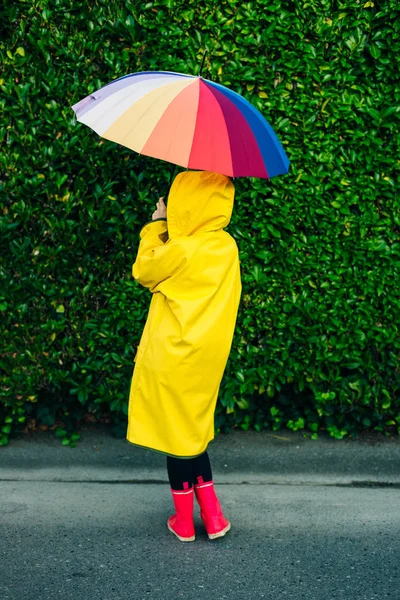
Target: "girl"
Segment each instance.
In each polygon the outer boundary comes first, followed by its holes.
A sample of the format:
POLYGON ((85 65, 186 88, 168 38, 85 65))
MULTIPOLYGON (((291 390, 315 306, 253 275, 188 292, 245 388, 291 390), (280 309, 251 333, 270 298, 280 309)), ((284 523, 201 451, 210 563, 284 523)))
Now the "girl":
POLYGON ((214 414, 220 384, 231 347, 241 291, 240 268, 236 243, 224 229, 229 224, 234 202, 234 186, 228 177, 217 173, 202 171, 187 171, 177 175, 170 189, 167 209, 161 197, 150 222, 141 231, 138 253, 132 269, 132 276, 153 293, 147 320, 136 355, 129 400, 127 441, 164 453, 167 457, 167 469, 176 513, 168 519, 168 529, 184 542, 195 540, 193 515, 194 493, 200 506, 200 514, 210 539, 224 536, 232 525, 224 516, 215 492, 207 446, 214 437, 214 414))

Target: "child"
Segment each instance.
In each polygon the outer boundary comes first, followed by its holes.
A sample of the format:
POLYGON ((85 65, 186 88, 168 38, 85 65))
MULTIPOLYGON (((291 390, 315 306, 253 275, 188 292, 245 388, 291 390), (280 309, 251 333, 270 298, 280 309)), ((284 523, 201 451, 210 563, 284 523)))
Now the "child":
POLYGON ((135 359, 135 366, 130 390, 127 437, 128 441, 166 454, 169 480, 176 513, 168 519, 168 527, 182 542, 195 540, 193 516, 194 493, 199 503, 201 516, 210 540, 225 535, 231 526, 223 514, 215 492, 207 449, 208 444, 214 437, 214 414, 220 384, 231 347, 241 291, 240 268, 236 243, 224 229, 230 221, 234 199, 234 187, 228 176, 206 171, 185 171, 176 177, 170 189, 167 209, 161 197, 150 222, 141 231, 138 253, 132 269, 132 276, 153 293, 147 320, 135 359))

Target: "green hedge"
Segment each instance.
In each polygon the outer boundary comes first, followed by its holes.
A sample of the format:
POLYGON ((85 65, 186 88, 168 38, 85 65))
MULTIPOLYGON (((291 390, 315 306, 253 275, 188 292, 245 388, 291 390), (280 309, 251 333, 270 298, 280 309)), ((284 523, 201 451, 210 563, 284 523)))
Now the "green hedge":
POLYGON ((167 0, 151 2, 99 0, 85 3, 68 0, 7 1, 1 21, 1 176, 0 253, 1 369, 0 444, 7 443, 10 432, 36 427, 55 429, 64 444, 76 444, 78 423, 98 420, 113 421, 115 434, 125 435, 128 396, 135 351, 147 313, 150 295, 130 277, 141 225, 148 220, 158 196, 167 191, 172 165, 141 156, 105 140, 75 120, 71 105, 99 87, 127 73, 146 70, 167 70, 197 74, 205 47, 209 52, 203 75, 240 92, 266 115, 281 139, 291 161, 290 174, 269 181, 236 179, 237 207, 229 230, 239 244, 242 267, 243 295, 232 352, 221 389, 216 418, 216 428, 239 427, 304 429, 315 438, 321 429, 338 439, 367 428, 388 433, 400 431, 399 310, 400 297, 399 104, 400 15, 398 1, 258 1, 167 0))

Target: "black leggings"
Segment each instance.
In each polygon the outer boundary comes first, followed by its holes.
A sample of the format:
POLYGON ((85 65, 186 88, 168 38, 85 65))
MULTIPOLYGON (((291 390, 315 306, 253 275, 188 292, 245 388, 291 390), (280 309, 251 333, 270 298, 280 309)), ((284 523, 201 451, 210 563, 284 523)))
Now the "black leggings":
POLYGON ((212 472, 209 457, 207 451, 197 457, 188 459, 167 456, 167 468, 170 485, 173 490, 184 490, 192 487, 192 484, 212 481, 212 472))

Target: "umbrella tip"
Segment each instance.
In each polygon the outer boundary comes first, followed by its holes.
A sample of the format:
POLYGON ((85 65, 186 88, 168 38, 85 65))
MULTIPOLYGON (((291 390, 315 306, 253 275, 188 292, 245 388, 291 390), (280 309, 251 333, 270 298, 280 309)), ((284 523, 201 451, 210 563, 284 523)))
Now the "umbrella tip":
POLYGON ((207 49, 205 49, 202 60, 198 75, 198 77, 201 77, 202 70, 204 65, 205 59, 207 53, 207 49))

